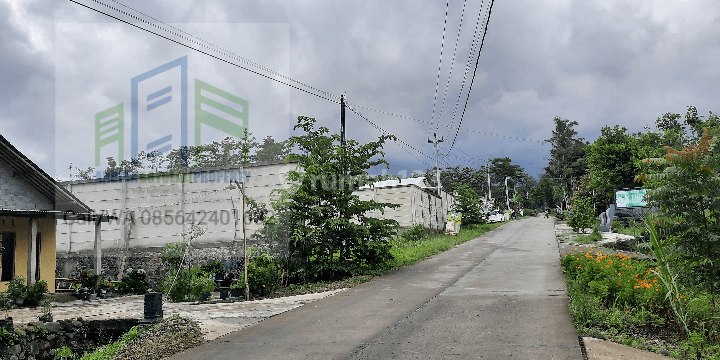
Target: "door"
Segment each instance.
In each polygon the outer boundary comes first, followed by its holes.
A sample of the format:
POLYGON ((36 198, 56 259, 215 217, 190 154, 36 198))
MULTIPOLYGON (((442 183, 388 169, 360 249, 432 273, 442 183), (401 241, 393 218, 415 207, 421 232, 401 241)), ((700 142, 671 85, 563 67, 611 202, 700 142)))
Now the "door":
POLYGON ((0 281, 11 281, 14 276, 15 254, 15 233, 11 232, 2 233, 2 256, 0 264, 0 281))

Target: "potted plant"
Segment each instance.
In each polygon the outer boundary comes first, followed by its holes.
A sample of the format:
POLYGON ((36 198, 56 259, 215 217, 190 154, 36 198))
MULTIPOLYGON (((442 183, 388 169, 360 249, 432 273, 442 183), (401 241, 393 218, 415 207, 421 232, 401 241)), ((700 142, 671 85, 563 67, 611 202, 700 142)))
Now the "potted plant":
POLYGON ((73 290, 74 288, 74 293, 71 295, 77 299, 82 299, 84 298, 84 294, 81 293, 81 291, 82 285, 78 283, 72 286, 73 290))
POLYGON ((244 295, 245 286, 244 282, 244 278, 243 281, 237 281, 230 285, 230 292, 232 297, 240 297, 244 295))
POLYGON ((190 283, 191 291, 195 296, 200 298, 204 301, 207 301, 210 297, 210 292, 215 290, 216 285, 214 280, 206 275, 202 276, 196 276, 192 278, 190 283))
POLYGON ((24 304, 25 299, 27 296, 27 287, 25 284, 25 279, 21 276, 19 276, 14 278, 8 283, 7 294, 9 298, 14 300, 16 305, 21 306, 24 304))
POLYGON ((51 312, 51 300, 50 298, 46 296, 43 301, 43 310, 42 315, 38 316, 38 320, 45 323, 46 322, 53 322, 53 316, 51 312))
POLYGON ((229 288, 220 288, 220 299, 227 299, 229 296, 229 288))
POLYGON ((205 272, 209 274, 213 274, 215 281, 221 281, 225 280, 225 265, 220 260, 214 260, 216 261, 211 261, 201 265, 201 269, 205 272))

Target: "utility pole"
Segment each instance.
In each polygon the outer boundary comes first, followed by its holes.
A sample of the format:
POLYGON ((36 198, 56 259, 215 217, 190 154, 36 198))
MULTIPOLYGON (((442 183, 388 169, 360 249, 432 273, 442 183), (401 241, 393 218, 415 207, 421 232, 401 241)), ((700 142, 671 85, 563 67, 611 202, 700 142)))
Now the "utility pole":
POLYGON ((509 192, 508 188, 508 184, 507 182, 509 178, 507 175, 505 178, 506 197, 506 205, 508 210, 510 209, 509 192))
POLYGON ((440 140, 437 139, 436 133, 434 133, 434 141, 429 139, 428 138, 428 143, 430 143, 434 144, 435 149, 436 161, 436 178, 437 182, 438 194, 440 194, 441 184, 440 180, 439 163, 438 143, 443 142, 444 142, 444 136, 443 138, 442 136, 440 140))
POLYGON ((344 94, 341 94, 341 103, 340 101, 341 107, 341 145, 344 147, 346 143, 345 132, 345 107, 344 94))
POLYGON ((243 170, 243 175, 241 191, 243 200, 242 202, 243 206, 242 214, 243 220, 243 243, 244 247, 243 251, 244 257, 244 271, 245 293, 245 297, 246 301, 249 301, 249 292, 248 269, 248 255, 246 223, 246 206, 245 183, 246 177, 245 179, 244 167, 243 170))

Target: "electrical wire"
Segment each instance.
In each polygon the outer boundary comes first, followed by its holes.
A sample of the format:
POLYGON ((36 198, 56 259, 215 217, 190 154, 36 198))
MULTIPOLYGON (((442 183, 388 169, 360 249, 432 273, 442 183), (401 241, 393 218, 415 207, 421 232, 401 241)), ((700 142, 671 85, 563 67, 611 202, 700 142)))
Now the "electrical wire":
POLYGON ((306 87, 323 94, 331 98, 339 99, 341 97, 319 89, 294 79, 290 77, 259 64, 238 55, 237 55, 230 51, 197 37, 171 25, 122 3, 116 0, 110 0, 115 3, 162 24, 188 36, 206 44, 210 47, 215 48, 217 52, 229 54, 228 56, 233 56, 245 63, 267 72, 306 87))
MULTIPOLYGON (((377 112, 383 114, 397 117, 423 123, 430 124, 430 122, 423 120, 417 119, 412 117, 401 115, 396 114, 385 111, 367 107, 361 105, 353 104, 354 107, 360 108, 371 111, 377 112)), ((499 137, 530 142, 534 142, 543 143, 543 141, 522 138, 503 135, 485 132, 470 129, 462 128, 461 127, 460 131, 466 131, 486 135, 499 137)))
POLYGON ((433 108, 430 126, 428 133, 432 130, 432 126, 434 119, 435 107, 436 109, 437 96, 439 85, 440 76, 442 63, 442 58, 444 46, 444 42, 446 31, 448 14, 449 6, 449 0, 446 3, 446 10, 442 37, 441 46, 440 57, 437 76, 435 93, 433 105, 433 108))
POLYGON ((473 35, 473 39, 471 43, 471 50, 467 60, 464 73, 460 90, 451 117, 450 122, 448 127, 445 127, 444 135, 447 134, 448 129, 453 127, 455 118, 457 114, 458 107, 463 93, 469 72, 472 65, 472 60, 474 57, 475 52, 478 48, 478 31, 480 27, 480 22, 483 17, 484 0, 481 4, 477 19, 476 24, 473 35))
POLYGON ((458 126, 457 130, 451 145, 446 155, 452 150, 456 141, 465 113, 471 92, 472 87, 474 80, 476 76, 477 68, 484 43, 488 28, 487 27, 489 23, 492 9, 494 4, 494 0, 491 0, 491 2, 488 10, 488 14, 485 25, 483 35, 478 53, 476 62, 475 67, 468 92, 463 110, 458 126))
MULTIPOLYGON (((371 121, 355 109, 354 106, 346 102, 346 105, 350 110, 369 123, 374 127, 381 132, 394 137, 395 138, 394 142, 401 144, 407 147, 429 159, 434 161, 435 159, 431 157, 402 140, 393 134, 386 130, 380 127, 371 121)), ((430 166, 419 158, 418 159, 426 165, 430 166)))
MULTIPOLYGON (((251 69, 236 63, 212 54, 169 37, 150 30, 114 16, 103 11, 81 3, 76 0, 68 0, 77 4, 107 16, 132 26, 150 33, 191 49, 214 58, 258 75, 307 93, 331 102, 339 104, 340 102, 329 97, 322 95, 313 92, 288 83, 251 69)), ((158 25, 121 10, 109 5, 105 4, 98 0, 90 0, 132 18, 157 28, 163 30, 183 39, 214 51, 217 50, 210 49, 205 45, 184 36, 165 29, 158 25)), ((238 56, 225 55, 234 58, 238 56)), ((338 97, 333 95, 334 99, 338 97)))
POLYGON ((444 108, 451 79, 458 46, 464 18, 464 14, 466 6, 467 0, 464 0, 457 34, 452 58, 448 77, 441 107, 436 128, 436 133, 438 130, 444 108))

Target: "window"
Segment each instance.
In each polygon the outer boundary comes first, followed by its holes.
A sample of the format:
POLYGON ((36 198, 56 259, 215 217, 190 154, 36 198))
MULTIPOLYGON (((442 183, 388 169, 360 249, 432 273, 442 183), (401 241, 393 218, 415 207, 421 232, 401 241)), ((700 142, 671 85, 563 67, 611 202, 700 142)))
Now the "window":
POLYGON ((2 233, 2 257, 0 263, 0 281, 11 281, 14 276, 15 252, 15 233, 11 232, 2 233))

